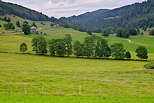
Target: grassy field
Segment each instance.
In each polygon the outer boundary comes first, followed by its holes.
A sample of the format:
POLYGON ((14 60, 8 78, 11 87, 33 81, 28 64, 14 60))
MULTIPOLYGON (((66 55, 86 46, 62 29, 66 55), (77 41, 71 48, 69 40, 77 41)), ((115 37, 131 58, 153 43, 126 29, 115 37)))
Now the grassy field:
POLYGON ((4 96, 0 96, 0 103, 153 103, 154 101, 154 99, 152 97, 146 98, 111 98, 95 97, 72 97, 74 96, 69 97, 65 96, 66 97, 62 96, 52 96, 54 97, 46 96, 10 96, 4 95, 6 96, 2 95, 4 96))
MULTIPOLYGON (((131 103, 146 103, 154 103, 154 70, 145 70, 144 65, 148 63, 148 61, 113 60, 111 59, 92 59, 69 57, 55 57, 35 55, 31 50, 31 39, 37 35, 28 35, 18 34, 14 35, 13 31, 7 31, 1 28, 0 32, 5 32, 6 35, 0 36, 0 99, 0 103, 20 103, 27 103, 31 102, 36 103, 50 103, 48 102, 55 103, 59 102, 68 103, 98 103, 102 102, 109 103, 131 103), (33 54, 21 54, 19 50, 19 45, 23 42, 28 43, 28 52, 33 54), (9 52, 7 53, 1 53, 3 52, 9 52)), ((115 35, 111 35, 110 37, 104 38, 108 40, 110 45, 114 43, 123 43, 127 50, 131 51, 133 59, 137 59, 134 52, 137 47, 141 45, 146 47, 149 52, 149 60, 154 60, 154 36, 131 36, 129 40, 121 38, 115 37, 115 35)), ((84 38, 88 35, 86 33, 64 28, 57 28, 53 29, 48 27, 50 23, 47 21, 45 26, 42 26, 40 22, 36 22, 39 27, 41 32, 47 33, 50 36, 45 36, 47 39, 60 38, 64 37, 65 34, 70 34, 73 38, 73 42, 77 40, 83 42, 84 38)), ((21 18, 14 17, 12 20, 15 21, 21 18)), ((102 35, 100 34, 94 34, 97 35, 102 35)), ((33 22, 29 21, 31 23, 33 22)))
POLYGON ((62 90, 64 95, 78 95, 79 85, 83 86, 82 87, 82 96, 98 96, 99 89, 104 90, 100 93, 104 96, 108 96, 111 97, 116 95, 117 88, 119 96, 136 96, 136 89, 139 88, 139 96, 143 97, 146 96, 154 96, 154 76, 154 72, 151 70, 144 70, 143 65, 148 62, 141 61, 127 61, 105 60, 84 59, 80 58, 68 58, 54 57, 31 55, 18 54, 6 53, 1 53, 0 56, 1 57, 0 64, 1 62, 0 69, 0 88, 1 94, 8 94, 8 85, 10 85, 11 90, 11 94, 23 94, 23 89, 25 84, 27 87, 27 94, 32 94, 37 95, 35 94, 54 95, 59 95, 59 86, 62 86, 62 90), (42 92, 42 87, 44 88, 42 92))

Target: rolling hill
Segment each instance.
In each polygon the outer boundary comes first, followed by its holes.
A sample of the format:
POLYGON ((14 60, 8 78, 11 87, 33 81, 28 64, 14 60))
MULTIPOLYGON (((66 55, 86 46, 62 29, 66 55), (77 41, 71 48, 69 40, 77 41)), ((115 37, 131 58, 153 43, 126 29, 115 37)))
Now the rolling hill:
POLYGON ((74 16, 67 18, 63 17, 59 19, 66 22, 72 22, 80 24, 88 22, 88 21, 93 19, 97 16, 99 16, 99 15, 104 13, 110 10, 108 9, 101 9, 91 12, 89 12, 82 14, 78 16, 74 16))
POLYGON ((52 17, 51 18, 45 15, 40 12, 33 10, 30 9, 22 6, 20 5, 15 4, 6 2, 4 2, 0 0, 0 15, 3 15, 10 14, 18 16, 22 18, 31 20, 36 21, 50 21, 55 22, 53 21, 58 21, 56 18, 52 17))
MULTIPOLYGON (((92 27, 96 27, 103 28, 116 26, 121 27, 138 27, 136 28, 153 27, 154 25, 154 0, 148 0, 146 1, 141 3, 137 3, 130 5, 119 8, 113 9, 114 10, 109 10, 105 12, 101 13, 103 12, 96 13, 98 14, 96 15, 95 16, 95 12, 91 12, 94 13, 94 14, 88 15, 90 16, 86 18, 91 18, 91 15, 93 15, 91 19, 87 21, 84 17, 83 19, 82 16, 79 16, 67 18, 61 18, 60 20, 64 21, 65 22, 69 22, 67 21, 74 23, 81 24, 85 26, 92 27), (81 22, 81 21, 85 21, 86 22, 81 22)), ((87 14, 82 14, 85 15, 87 14)))

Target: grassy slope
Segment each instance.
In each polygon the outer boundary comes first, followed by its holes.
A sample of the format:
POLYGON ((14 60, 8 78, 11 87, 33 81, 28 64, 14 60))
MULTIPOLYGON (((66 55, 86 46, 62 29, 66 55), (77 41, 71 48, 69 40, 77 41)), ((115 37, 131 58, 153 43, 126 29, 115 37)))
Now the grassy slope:
MULTIPOLYGON (((0 16, 0 18, 2 18, 6 17, 11 18, 11 22, 16 26, 16 21, 18 21, 19 19, 20 23, 21 25, 24 21, 28 21, 30 26, 34 21, 33 21, 26 19, 21 18, 17 16, 10 15, 6 15, 4 16, 0 16)), ((45 25, 43 25, 42 26, 41 21, 37 22, 35 22, 38 27, 38 28, 46 26, 49 26, 50 24, 50 22, 46 22, 42 21, 45 25)), ((7 22, 5 22, 1 20, 0 19, 0 24, 2 24, 2 25, 6 23, 7 22)))

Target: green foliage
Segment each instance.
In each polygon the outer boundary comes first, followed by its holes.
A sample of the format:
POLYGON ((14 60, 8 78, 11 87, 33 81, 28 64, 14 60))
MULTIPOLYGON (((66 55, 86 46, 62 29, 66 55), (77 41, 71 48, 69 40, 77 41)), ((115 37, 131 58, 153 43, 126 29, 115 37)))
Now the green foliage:
POLYGON ((49 25, 52 27, 55 25, 52 23, 49 25))
POLYGON ((136 56, 141 59, 148 59, 148 52, 146 48, 142 46, 139 46, 136 50, 136 54, 137 52, 136 56))
POLYGON ((154 29, 150 31, 149 34, 150 35, 154 35, 154 29))
POLYGON ((69 49, 66 49, 66 44, 65 39, 52 39, 54 40, 50 40, 48 44, 49 48, 49 53, 50 51, 51 56, 56 56, 54 55, 61 56, 65 56, 66 54, 69 55, 67 53, 69 52, 67 50, 69 49))
POLYGON ((16 21, 16 25, 17 27, 21 27, 20 22, 18 21, 16 21))
POLYGON ((94 56, 94 51, 95 45, 94 41, 95 43, 95 36, 93 35, 91 36, 86 37, 84 42, 85 50, 85 56, 89 57, 87 58, 94 56))
POLYGON ((99 37, 97 37, 96 40, 95 54, 95 58, 96 57, 100 58, 103 57, 107 58, 111 56, 111 50, 109 46, 108 45, 108 41, 99 37))
POLYGON ((92 35, 92 31, 90 29, 89 31, 88 29, 87 34, 92 35))
POLYGON ((32 28, 32 26, 37 27, 34 21, 31 26, 32 28))
POLYGON ((122 33, 122 37, 125 38, 129 38, 129 34, 130 36, 129 31, 128 29, 123 29, 122 33))
POLYGON ((55 44, 56 40, 54 39, 48 41, 48 45, 49 51, 51 56, 55 56, 56 52, 55 49, 55 44))
POLYGON ((4 17, 2 20, 7 22, 11 22, 11 18, 4 17))
POLYGON ((119 43, 114 43, 116 44, 111 45, 112 57, 116 59, 124 59, 125 57, 125 52, 123 44, 119 43))
POLYGON ((150 62, 152 63, 149 63, 143 66, 147 69, 154 69, 154 62, 150 62))
POLYGON ((27 48, 27 44, 26 43, 22 43, 20 46, 20 51, 24 53, 28 50, 27 48))
POLYGON ((129 35, 138 35, 140 31, 138 30, 140 29, 135 30, 137 29, 131 28, 127 30, 129 30, 129 35))
POLYGON ((68 56, 72 54, 72 37, 68 34, 67 33, 63 39, 57 39, 49 40, 48 45, 50 54, 52 55, 50 56, 55 56, 55 55, 59 56, 63 56, 67 55, 68 56))
POLYGON ((104 33, 101 35, 108 37, 110 34, 110 32, 106 30, 102 32, 104 33))
POLYGON ((131 59, 131 54, 128 50, 125 55, 125 56, 127 59, 131 59))
POLYGON ((120 28, 122 29, 118 29, 117 32, 116 36, 118 37, 129 38, 130 32, 129 34, 129 29, 127 29, 123 28, 124 29, 120 28))
POLYGON ((56 55, 61 56, 65 56, 67 52, 66 48, 66 44, 65 39, 56 39, 54 44, 55 48, 54 47, 56 55))
POLYGON ((9 22, 8 24, 4 24, 5 31, 6 30, 10 30, 10 29, 14 30, 15 28, 15 26, 13 25, 14 24, 9 22))
POLYGON ((106 57, 104 58, 111 56, 111 51, 109 46, 108 45, 108 41, 104 39, 100 38, 102 37, 91 35, 93 36, 90 36, 86 37, 84 42, 83 44, 77 41, 75 42, 73 48, 74 46, 74 54, 77 56, 87 56, 88 58, 90 57, 99 58, 106 57))
POLYGON ((122 33, 123 29, 119 28, 117 31, 116 36, 119 37, 123 37, 122 33))
POLYGON ((66 49, 66 53, 68 56, 72 54, 72 36, 71 38, 70 34, 66 34, 64 38, 66 45, 65 43, 66 49))
POLYGON ((42 36, 38 36, 32 39, 32 43, 33 51, 34 51, 38 54, 42 54, 42 55, 46 53, 47 53, 47 43, 44 37, 42 36))
POLYGON ((82 56, 85 56, 85 49, 84 44, 79 42, 80 41, 75 41, 73 45, 74 55, 78 57, 80 56, 84 57, 82 56))
POLYGON ((26 20, 23 24, 22 30, 26 36, 27 35, 30 34, 30 24, 29 26, 27 21, 26 20))

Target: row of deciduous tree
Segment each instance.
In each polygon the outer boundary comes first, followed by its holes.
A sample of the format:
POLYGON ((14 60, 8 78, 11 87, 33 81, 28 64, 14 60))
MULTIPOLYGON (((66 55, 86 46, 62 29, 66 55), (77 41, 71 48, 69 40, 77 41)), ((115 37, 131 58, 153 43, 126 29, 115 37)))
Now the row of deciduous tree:
MULTIPOLYGON (((107 58, 111 56, 115 59, 124 59, 126 58, 131 59, 131 54, 130 52, 125 50, 123 44, 119 43, 116 43, 110 46, 109 47, 108 42, 107 40, 95 35, 90 36, 86 37, 83 43, 76 41, 72 44, 72 37, 68 34, 66 34, 64 38, 60 39, 54 39, 47 41, 46 40, 43 36, 38 36, 32 39, 32 43, 33 51, 35 51, 37 55, 38 54, 45 54, 49 52, 51 56, 67 56, 74 55, 78 57, 98 58, 107 58)), ((148 57, 148 53, 146 48, 141 46, 136 49, 137 56, 136 54, 136 56, 142 59, 147 59, 148 57)), ((24 43, 23 50, 28 50, 26 49, 25 49, 25 45, 24 43)), ((20 47, 21 52, 22 50, 22 44, 20 47)))

